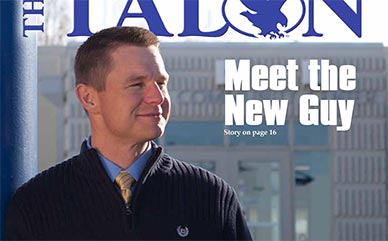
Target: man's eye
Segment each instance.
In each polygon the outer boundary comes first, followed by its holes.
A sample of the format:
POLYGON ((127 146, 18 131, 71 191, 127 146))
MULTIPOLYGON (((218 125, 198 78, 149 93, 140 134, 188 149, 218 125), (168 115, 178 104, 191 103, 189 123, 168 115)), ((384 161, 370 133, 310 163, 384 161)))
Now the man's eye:
POLYGON ((143 85, 143 83, 139 82, 141 83, 134 83, 129 85, 128 87, 142 87, 143 85))

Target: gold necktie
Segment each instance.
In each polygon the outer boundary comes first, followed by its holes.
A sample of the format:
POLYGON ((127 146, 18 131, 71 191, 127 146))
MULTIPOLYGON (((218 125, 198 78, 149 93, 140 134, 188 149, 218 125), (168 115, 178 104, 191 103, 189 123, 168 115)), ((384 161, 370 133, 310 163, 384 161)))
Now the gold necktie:
POLYGON ((130 189, 132 184, 136 181, 135 180, 126 170, 122 170, 117 176, 115 180, 121 191, 121 194, 126 204, 129 203, 130 200, 132 195, 131 189, 130 189))

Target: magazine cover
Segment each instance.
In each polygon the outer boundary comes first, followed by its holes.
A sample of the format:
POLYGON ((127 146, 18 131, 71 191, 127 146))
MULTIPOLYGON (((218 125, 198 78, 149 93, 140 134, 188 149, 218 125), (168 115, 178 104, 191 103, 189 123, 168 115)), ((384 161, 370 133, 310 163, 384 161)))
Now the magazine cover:
MULTIPOLYGON (((117 26, 138 26, 152 31, 160 41, 160 51, 168 76, 168 92, 171 104, 169 119, 163 135, 153 140, 169 155, 215 175, 228 183, 236 195, 242 216, 253 240, 388 240, 387 159, 387 135, 388 31, 386 27, 388 3, 384 0, 95 0, 6 0, 1 2, 1 121, 1 218, 2 236, 9 201, 16 189, 35 175, 80 153, 81 144, 91 136, 91 129, 87 111, 79 102, 75 89, 74 61, 78 48, 90 36, 104 29, 117 26)), ((206 234, 211 228, 197 229, 189 223, 176 221, 176 225, 171 227, 161 223, 155 224, 177 234, 170 239, 195 239, 198 232, 206 234)), ((193 201, 183 198, 171 205, 186 210, 194 207, 193 201)), ((186 180, 177 192, 178 197, 188 181, 186 180)), ((198 200, 205 202, 207 196, 197 195, 198 200)))

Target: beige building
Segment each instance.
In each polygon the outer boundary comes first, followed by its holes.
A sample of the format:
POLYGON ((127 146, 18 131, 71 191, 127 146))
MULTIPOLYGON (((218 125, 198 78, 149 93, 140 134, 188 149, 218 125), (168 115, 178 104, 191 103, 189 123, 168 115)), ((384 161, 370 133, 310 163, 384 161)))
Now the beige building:
MULTIPOLYGON (((251 232, 256 240, 388 240, 387 211, 387 85, 388 81, 387 64, 388 50, 379 44, 316 44, 288 43, 284 44, 242 43, 162 43, 161 48, 167 69, 171 77, 169 87, 172 100, 172 116, 164 136, 156 141, 165 146, 169 154, 182 160, 202 166, 227 180, 235 189, 238 194, 246 215, 251 232), (269 91, 244 93, 246 99, 285 99, 289 101, 286 124, 282 126, 225 126, 225 120, 224 59, 250 59, 251 64, 286 65, 288 59, 296 59, 299 68, 297 76, 298 91, 269 91), (322 99, 354 99, 355 103, 351 129, 346 132, 338 132, 333 126, 304 126, 299 123, 299 96, 309 93, 318 95, 322 99), (357 67, 357 88, 353 91, 339 91, 315 92, 309 89, 306 62, 311 59, 328 59, 332 65, 353 65, 357 67), (247 131, 266 130, 276 134, 261 138, 246 136, 235 137, 223 134, 225 129, 247 131)), ((89 134, 88 121, 73 92, 74 78, 72 70, 73 60, 77 45, 63 47, 40 47, 39 52, 39 85, 40 89, 39 138, 39 156, 43 166, 53 164, 77 153, 81 143, 89 134)))

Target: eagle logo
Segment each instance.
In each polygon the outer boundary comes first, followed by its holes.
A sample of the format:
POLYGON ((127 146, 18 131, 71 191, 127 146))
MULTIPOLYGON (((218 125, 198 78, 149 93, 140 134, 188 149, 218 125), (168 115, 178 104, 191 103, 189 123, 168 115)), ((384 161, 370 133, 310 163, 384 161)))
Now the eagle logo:
POLYGON ((288 20, 281 10, 282 7, 287 0, 240 0, 249 10, 240 13, 244 16, 255 26, 262 30, 261 31, 260 35, 267 37, 268 35, 272 39, 285 37, 284 36, 277 27, 279 23, 282 27, 287 27, 288 20))
POLYGON ((257 38, 262 37, 272 39, 277 39, 284 38, 287 34, 295 29, 302 21, 306 12, 306 6, 303 0, 224 0, 222 9, 224 19, 229 23, 232 28, 238 32, 248 36, 257 38))

